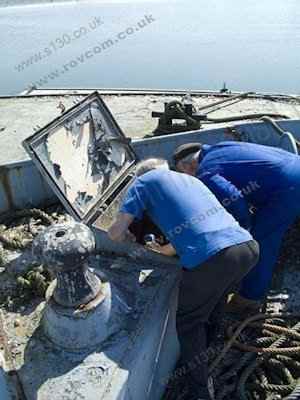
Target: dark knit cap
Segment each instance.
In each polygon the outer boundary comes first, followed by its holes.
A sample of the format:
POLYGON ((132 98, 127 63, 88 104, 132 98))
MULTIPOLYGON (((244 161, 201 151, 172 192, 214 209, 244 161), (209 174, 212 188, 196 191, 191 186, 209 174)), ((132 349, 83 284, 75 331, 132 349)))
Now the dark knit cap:
POLYGON ((188 144, 179 145, 181 146, 177 147, 173 154, 173 161, 175 165, 181 160, 188 156, 189 155, 198 152, 200 149, 201 151, 202 145, 199 143, 186 143, 188 144))

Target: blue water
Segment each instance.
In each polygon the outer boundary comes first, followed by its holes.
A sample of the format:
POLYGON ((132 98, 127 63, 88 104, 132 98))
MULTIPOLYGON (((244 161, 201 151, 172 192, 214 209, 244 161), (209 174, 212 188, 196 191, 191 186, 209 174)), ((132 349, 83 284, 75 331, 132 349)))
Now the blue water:
POLYGON ((33 83, 43 87, 90 87, 220 89, 225 80, 230 89, 294 93, 300 93, 300 0, 294 0, 225 0, 149 1, 123 1, 108 2, 100 1, 49 4, 0 8, 0 94, 10 95, 18 93, 33 83), (42 54, 42 60, 25 66, 21 63, 38 53, 42 54), (90 31, 77 39, 72 36, 81 27, 90 31), (135 30, 146 14, 150 21, 142 28, 135 30), (94 30, 89 27, 95 17, 102 21, 94 30), (117 40, 119 32, 124 32, 128 27, 131 33, 117 40), (114 43, 103 50, 101 46, 110 38, 114 43), (71 43, 60 42, 65 39, 71 43))

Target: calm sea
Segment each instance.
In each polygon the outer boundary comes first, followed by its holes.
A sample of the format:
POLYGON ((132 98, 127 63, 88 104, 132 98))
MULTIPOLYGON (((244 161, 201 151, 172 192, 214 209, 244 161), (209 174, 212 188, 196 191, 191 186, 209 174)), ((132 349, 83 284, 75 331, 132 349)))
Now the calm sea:
POLYGON ((25 1, 4 0, 0 3, 0 94, 10 95, 19 93, 31 84, 42 87, 61 87, 84 88, 88 87, 127 88, 157 88, 220 89, 225 81, 229 89, 295 93, 300 93, 300 0, 227 0, 109 1, 81 1, 31 5, 7 6, 7 4, 25 3, 25 1))

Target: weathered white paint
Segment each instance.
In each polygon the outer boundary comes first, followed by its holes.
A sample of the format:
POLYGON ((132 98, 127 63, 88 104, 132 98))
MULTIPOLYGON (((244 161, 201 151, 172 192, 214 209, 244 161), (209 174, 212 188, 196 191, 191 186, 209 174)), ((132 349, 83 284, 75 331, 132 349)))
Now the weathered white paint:
POLYGON ((45 335, 56 345, 64 349, 68 349, 72 351, 91 349, 102 343, 106 338, 122 328, 122 325, 110 324, 111 318, 112 300, 110 284, 102 285, 102 290, 105 297, 99 304, 95 303, 89 311, 82 311, 71 308, 66 308, 56 304, 52 299, 49 299, 43 315, 42 324, 45 335))

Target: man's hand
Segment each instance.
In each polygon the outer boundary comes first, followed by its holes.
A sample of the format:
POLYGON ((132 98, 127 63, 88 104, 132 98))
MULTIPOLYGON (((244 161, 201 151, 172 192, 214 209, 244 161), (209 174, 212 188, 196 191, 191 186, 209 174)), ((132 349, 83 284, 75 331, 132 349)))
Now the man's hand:
POLYGON ((161 245, 155 241, 153 242, 147 242, 145 246, 155 252, 168 256, 174 256, 176 255, 176 251, 172 245, 170 244, 165 245, 161 245))
POLYGON ((146 248, 150 249, 155 252, 162 253, 162 247, 164 247, 157 242, 155 241, 151 241, 153 242, 146 242, 145 247, 148 247, 146 248))

